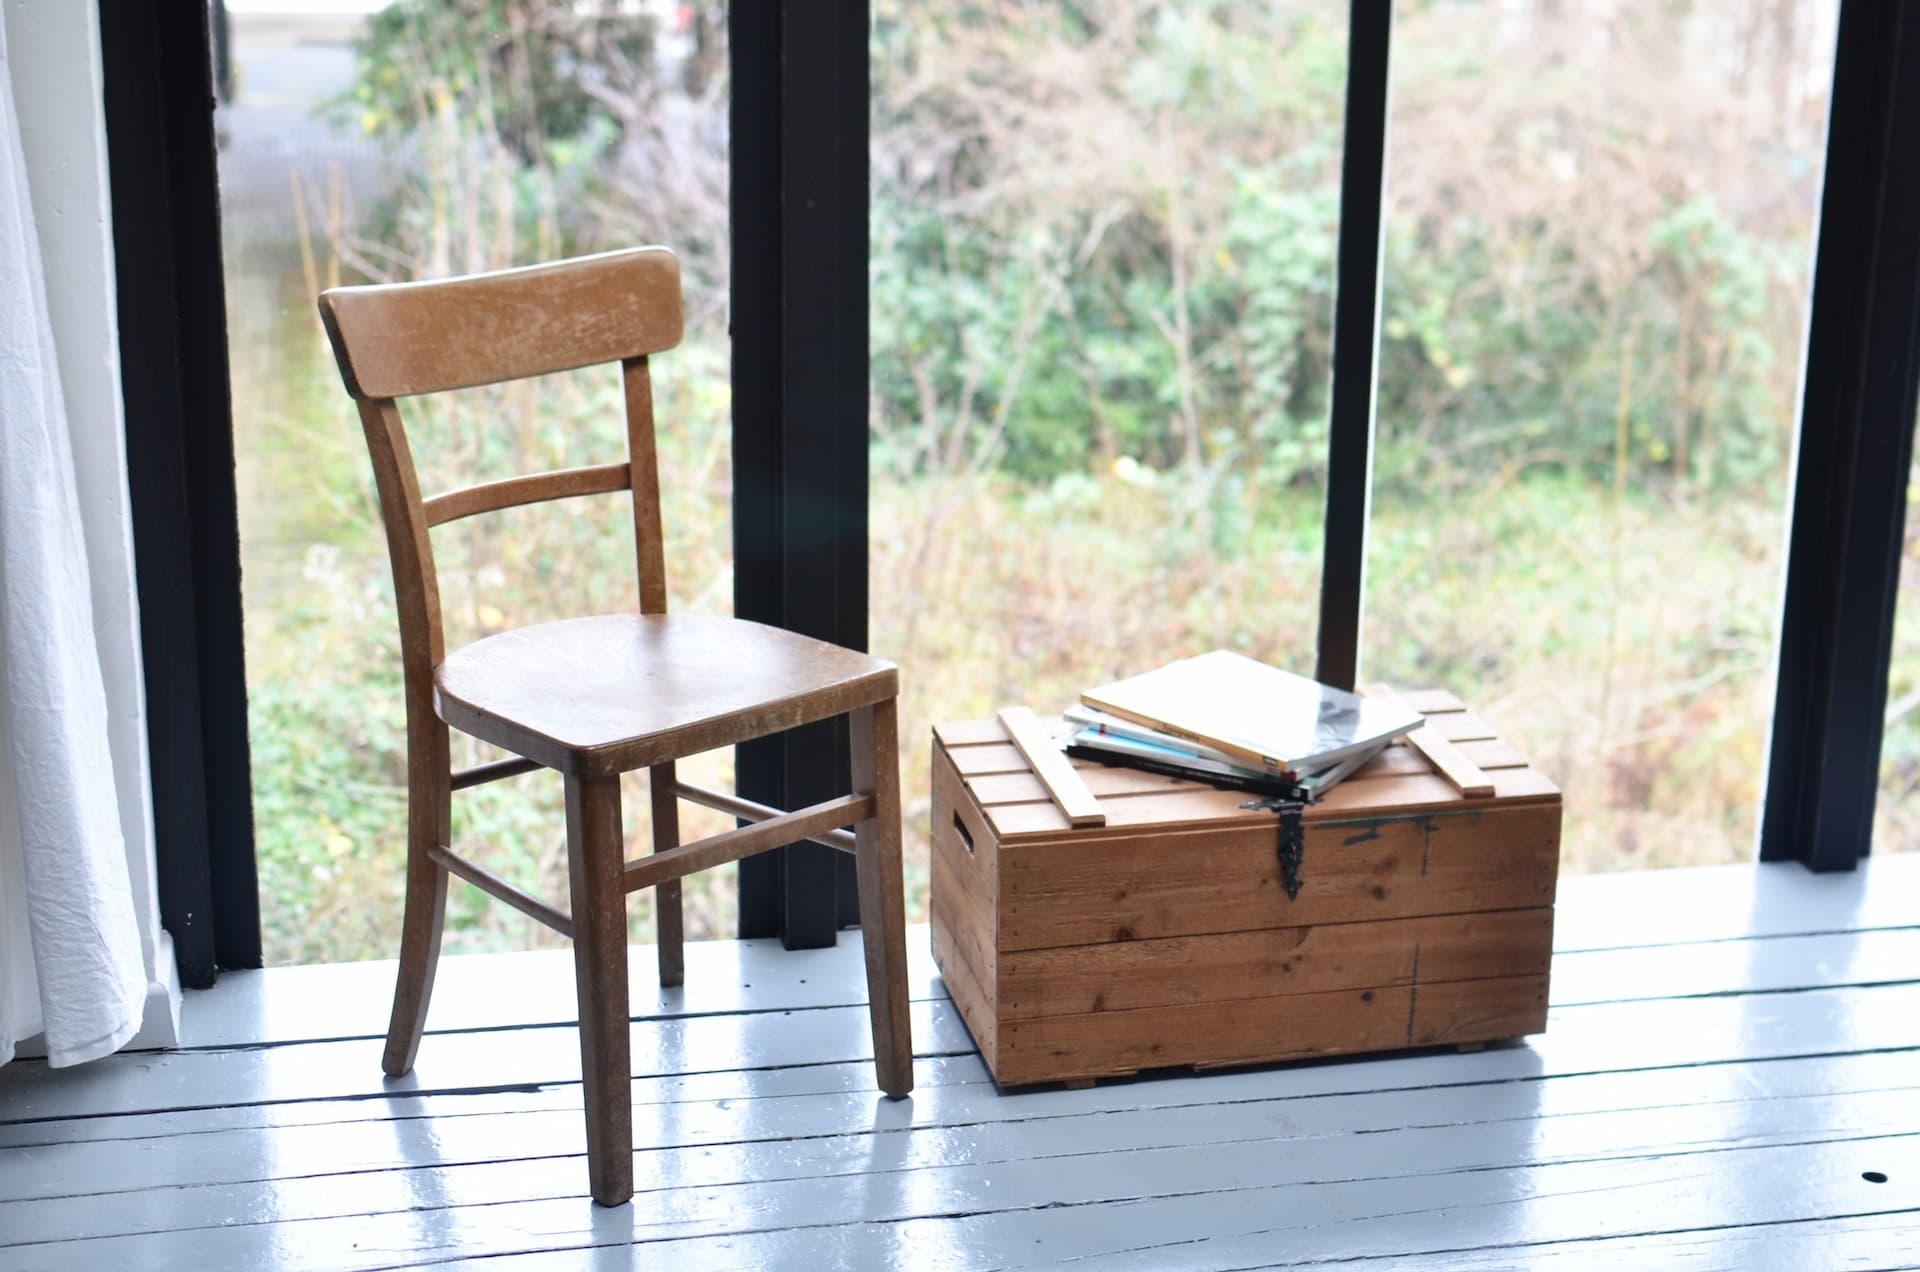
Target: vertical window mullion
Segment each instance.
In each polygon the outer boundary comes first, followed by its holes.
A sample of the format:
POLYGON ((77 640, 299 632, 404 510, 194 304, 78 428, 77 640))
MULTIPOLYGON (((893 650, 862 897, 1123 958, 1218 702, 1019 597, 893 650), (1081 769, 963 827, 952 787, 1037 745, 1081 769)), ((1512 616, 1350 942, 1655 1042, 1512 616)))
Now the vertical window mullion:
MULTIPOLYGON (((735 614, 853 648, 867 645, 867 272, 869 85, 866 4, 766 0, 731 5, 733 333, 735 614)), ((802 843, 740 863, 740 935, 779 936, 790 949, 832 945, 840 923, 855 919, 850 862, 830 848, 802 843)), ((845 724, 837 720, 738 748, 738 784, 747 797, 788 808, 831 798, 850 789, 845 724)))
POLYGON ((1351 0, 1333 338, 1327 489, 1316 674, 1319 680, 1351 689, 1358 676, 1375 415, 1388 125, 1392 0, 1351 0))

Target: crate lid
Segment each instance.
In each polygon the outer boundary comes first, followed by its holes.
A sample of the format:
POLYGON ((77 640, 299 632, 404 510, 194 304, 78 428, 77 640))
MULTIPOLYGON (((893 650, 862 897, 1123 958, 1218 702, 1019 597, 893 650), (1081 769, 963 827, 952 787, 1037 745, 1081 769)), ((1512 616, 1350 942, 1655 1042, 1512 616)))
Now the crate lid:
MULTIPOLYGON (((1389 817, 1472 811, 1514 803, 1558 803, 1559 788, 1458 698, 1442 689, 1405 692, 1400 696, 1427 717, 1427 727, 1479 771, 1492 794, 1470 799, 1415 745, 1399 740, 1303 812, 1304 822, 1369 821, 1389 817)), ((1059 835, 1070 826, 1033 769, 996 719, 936 725, 935 736, 1000 838, 1059 835)), ((1072 762, 1107 815, 1107 827, 1083 829, 1075 834, 1127 833, 1167 826, 1230 825, 1274 816, 1271 812, 1241 807, 1254 797, 1246 793, 1085 760, 1072 762)), ((1058 717, 1041 717, 1044 727, 1057 734, 1067 727, 1058 717)))

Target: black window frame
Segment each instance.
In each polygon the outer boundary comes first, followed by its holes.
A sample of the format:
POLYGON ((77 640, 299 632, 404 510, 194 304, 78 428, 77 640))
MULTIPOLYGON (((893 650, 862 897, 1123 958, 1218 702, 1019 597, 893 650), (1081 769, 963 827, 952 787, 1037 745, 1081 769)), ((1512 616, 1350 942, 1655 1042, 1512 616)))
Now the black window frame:
POLYGON ((1814 871, 1851 870, 1871 851, 1920 376, 1920 165, 1913 161, 1913 139, 1920 136, 1920 11, 1909 5, 1846 0, 1840 10, 1805 359, 1766 785, 1759 836, 1762 861, 1798 860, 1814 871))

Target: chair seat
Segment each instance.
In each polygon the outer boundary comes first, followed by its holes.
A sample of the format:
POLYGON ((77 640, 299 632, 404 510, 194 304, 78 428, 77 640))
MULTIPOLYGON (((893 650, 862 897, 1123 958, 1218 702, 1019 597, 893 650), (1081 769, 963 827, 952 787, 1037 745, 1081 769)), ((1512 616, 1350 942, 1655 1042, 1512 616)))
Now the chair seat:
POLYGON ((442 719, 458 729, 562 772, 585 778, 609 776, 831 717, 896 696, 897 669, 885 660, 751 621, 704 615, 626 615, 598 616, 533 625, 490 636, 450 653, 435 672, 435 706, 442 719))

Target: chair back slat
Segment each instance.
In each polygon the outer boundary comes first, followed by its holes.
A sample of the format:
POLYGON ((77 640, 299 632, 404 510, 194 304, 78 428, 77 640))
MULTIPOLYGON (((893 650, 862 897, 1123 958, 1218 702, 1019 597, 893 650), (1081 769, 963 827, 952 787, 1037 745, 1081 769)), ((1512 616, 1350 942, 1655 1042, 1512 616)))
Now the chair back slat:
POLYGON ((526 475, 447 492, 424 500, 422 506, 427 525, 435 526, 470 516, 515 506, 576 496, 615 492, 630 488, 630 463, 613 463, 526 475))
POLYGON ((664 613, 668 604, 648 356, 680 342, 682 317, 678 262, 665 247, 643 247, 522 269, 429 282, 330 289, 319 298, 320 311, 348 392, 357 400, 376 475, 396 587, 410 714, 421 703, 431 715, 431 675, 446 656, 430 527, 480 513, 572 496, 632 490, 637 572, 642 613, 664 613), (396 399, 541 375, 610 362, 622 364, 629 449, 627 461, 530 474, 423 497, 396 399))
POLYGON ((640 357, 676 346, 683 335, 678 261, 666 247, 643 247, 451 280, 331 289, 320 296, 320 309, 349 394, 360 399, 396 398, 477 386, 640 357))

